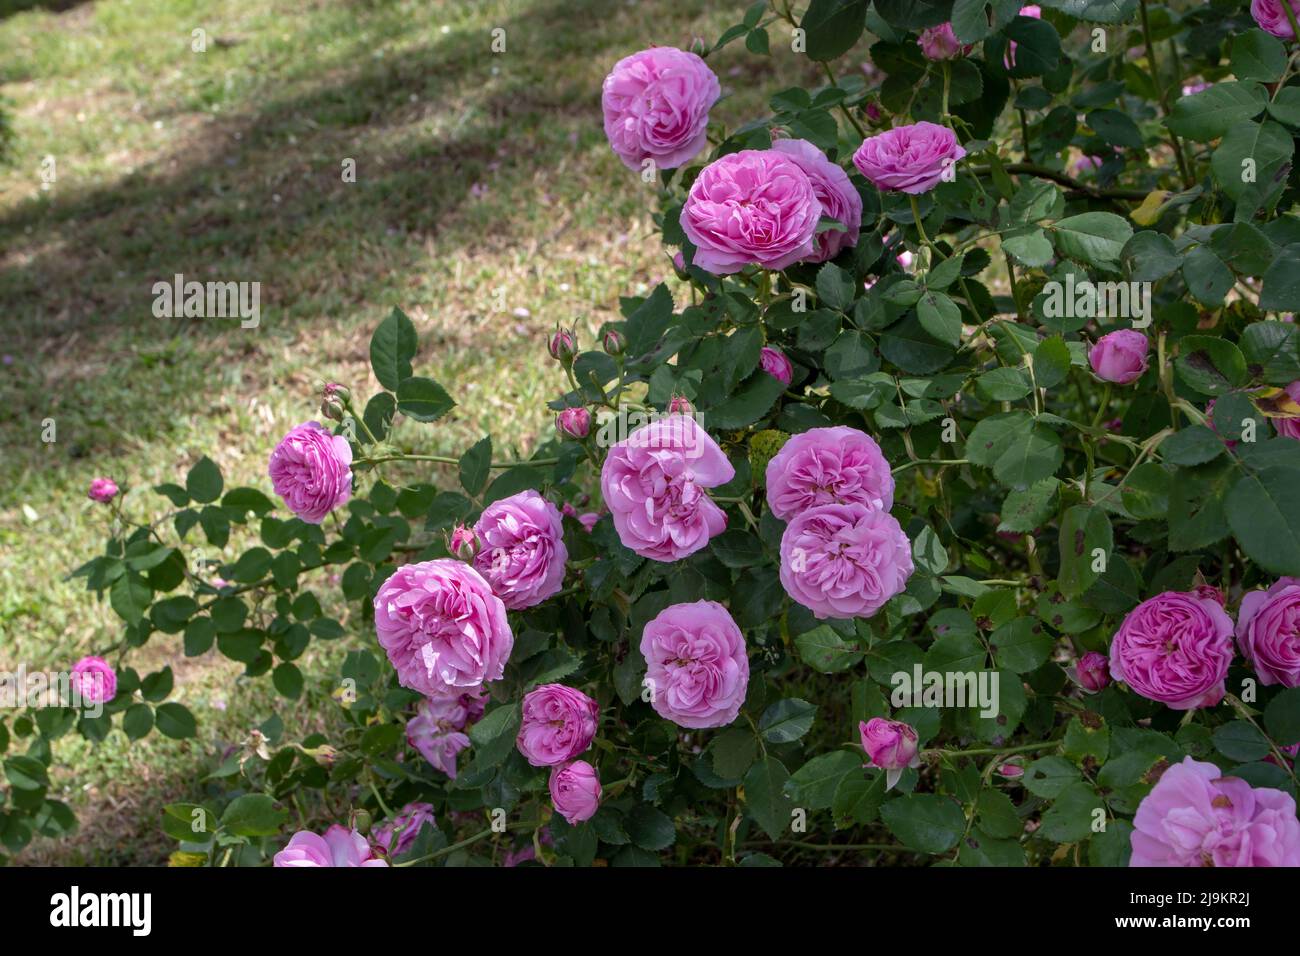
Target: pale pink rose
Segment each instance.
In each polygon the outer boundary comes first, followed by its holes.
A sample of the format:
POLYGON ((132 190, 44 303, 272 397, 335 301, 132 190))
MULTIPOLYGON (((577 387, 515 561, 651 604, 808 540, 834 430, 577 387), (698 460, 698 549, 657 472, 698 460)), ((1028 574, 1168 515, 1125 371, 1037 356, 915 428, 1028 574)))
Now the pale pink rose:
POLYGON ((1224 680, 1233 656, 1233 623, 1218 602, 1189 593, 1168 591, 1147 599, 1127 614, 1112 640, 1109 657, 1111 677, 1128 684, 1135 693, 1176 710, 1185 710, 1214 706, 1224 697, 1224 680))
POLYGON ((597 772, 587 761, 577 760, 562 766, 556 766, 552 770, 547 784, 555 810, 571 825, 576 825, 593 817, 599 808, 602 791, 597 772))
MULTIPOLYGON (((1300 439, 1300 418, 1269 418, 1278 436, 1294 439, 1300 439)), ((1300 403, 1300 379, 1286 386, 1285 393, 1293 402, 1300 403)))
MULTIPOLYGON (((1252 0, 1250 7, 1251 15, 1261 28, 1276 37, 1283 39, 1293 39, 1295 34, 1283 5, 1288 0, 1252 0)), ((1292 0, 1290 6, 1293 13, 1300 11, 1300 7, 1292 0)))
POLYGON ((735 720, 744 701, 749 680, 749 663, 743 634, 727 610, 716 602, 703 600, 698 602, 670 605, 645 625, 639 649, 647 664, 646 685, 651 695, 651 706, 662 717, 682 727, 697 729, 725 726, 735 720))
POLYGON ((590 747, 598 726, 599 708, 595 700, 578 690, 561 684, 546 684, 531 690, 523 699, 521 724, 517 739, 517 748, 533 766, 555 766, 573 759, 590 747))
POLYGON ((871 763, 886 772, 886 790, 894 788, 904 769, 919 767, 921 763, 918 747, 918 735, 914 728, 903 722, 876 717, 859 724, 861 744, 871 763))
POLYGON ((633 54, 619 61, 603 82, 602 105, 605 132, 612 149, 629 169, 640 171, 645 161, 650 159, 658 169, 671 169, 685 164, 706 147, 709 110, 722 93, 716 76, 698 55, 673 48, 656 47, 633 54))
POLYGON ((352 451, 347 439, 340 435, 334 435, 313 420, 297 426, 290 430, 275 448, 270 457, 268 470, 275 493, 283 499, 290 510, 305 523, 318 524, 333 510, 349 501, 352 491, 351 473, 352 451))
POLYGON ((533 490, 526 490, 490 504, 483 512, 473 529, 483 546, 474 559, 474 566, 509 610, 520 610, 540 604, 562 588, 568 554, 564 544, 561 515, 554 505, 533 490))
POLYGON ((1110 682, 1109 663, 1105 655, 1094 651, 1090 651, 1081 656, 1073 669, 1072 676, 1083 689, 1091 693, 1097 692, 1105 688, 1110 682))
POLYGON ((951 22, 946 22, 937 26, 927 28, 921 31, 917 42, 926 58, 933 61, 947 60, 966 56, 972 49, 971 45, 962 44, 956 37, 951 22))
POLYGON ((70 673, 71 684, 77 691, 82 700, 91 704, 110 701, 116 696, 117 682, 115 670, 104 658, 96 656, 86 656, 77 661, 73 666, 70 673))
POLYGON ((470 740, 463 730, 465 723, 457 724, 454 718, 448 718, 446 711, 450 695, 440 694, 438 698, 426 699, 417 706, 417 715, 408 721, 405 730, 407 741, 434 767, 454 780, 457 775, 457 758, 459 753, 470 746, 470 740))
POLYGON ((385 867, 389 864, 383 859, 375 857, 369 841, 359 833, 336 824, 329 827, 323 837, 308 831, 301 831, 293 835, 284 849, 274 855, 273 867, 385 867))
POLYGON ((765 345, 760 351, 760 368, 784 384, 789 386, 793 373, 792 366, 789 359, 779 350, 765 345))
POLYGON ((799 165, 811 182, 814 194, 822 206, 822 215, 838 220, 846 226, 845 230, 829 230, 815 235, 814 251, 805 261, 816 263, 833 259, 842 249, 855 246, 861 229, 862 199, 843 168, 827 159, 824 153, 813 144, 801 139, 781 139, 773 142, 772 149, 786 155, 799 165))
POLYGON ((412 802, 405 805, 392 820, 376 828, 373 835, 373 844, 384 848, 388 856, 401 856, 415 843, 419 833, 426 824, 432 826, 436 824, 433 805, 425 802, 412 802))
POLYGON ((925 121, 910 125, 896 127, 866 139, 854 154, 853 162, 862 175, 881 191, 899 191, 909 194, 921 194, 929 191, 939 184, 947 170, 966 155, 966 151, 958 142, 954 133, 946 127, 925 121))
POLYGON ((863 432, 846 425, 811 429, 791 437, 768 463, 765 474, 768 505, 776 517, 787 521, 811 507, 834 503, 860 503, 874 509, 887 511, 892 508, 895 483, 889 466, 876 442, 863 432))
POLYGON ((112 479, 100 477, 93 479, 89 486, 88 497, 92 500, 99 503, 109 503, 118 493, 118 487, 112 479))
POLYGON ((1088 355, 1090 365, 1095 373, 1104 381, 1122 385, 1132 384, 1145 373, 1149 365, 1148 355, 1149 341, 1143 333, 1132 329, 1120 329, 1102 336, 1091 348, 1088 355))
POLYGON ((1262 685, 1280 684, 1289 687, 1300 687, 1300 578, 1282 577, 1265 591, 1252 591, 1242 598, 1236 622, 1236 638, 1243 655, 1255 671, 1262 685))

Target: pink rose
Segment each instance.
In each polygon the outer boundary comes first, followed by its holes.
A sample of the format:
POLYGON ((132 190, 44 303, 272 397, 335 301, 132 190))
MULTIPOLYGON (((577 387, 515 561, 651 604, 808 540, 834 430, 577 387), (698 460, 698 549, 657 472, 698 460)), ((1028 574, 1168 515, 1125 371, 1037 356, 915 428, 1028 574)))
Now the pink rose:
POLYGON ((401 566, 382 585, 374 600, 377 639, 397 671, 400 685, 432 697, 445 689, 473 687, 501 677, 514 642, 503 604, 480 574, 467 564, 449 558, 401 566))
POLYGON ((779 350, 765 345, 760 352, 760 368, 784 384, 789 385, 793 375, 793 370, 789 359, 779 350))
POLYGON ((405 729, 407 741, 434 767, 454 780, 457 775, 457 758, 459 753, 470 746, 470 740, 464 731, 468 724, 482 715, 483 703, 477 694, 473 696, 444 691, 426 699, 417 706, 417 715, 408 721, 405 729))
POLYGON ((587 761, 577 760, 562 767, 557 766, 552 769, 548 785, 554 808, 571 825, 576 825, 593 817, 598 810, 602 791, 596 770, 587 761))
POLYGON ((1112 640, 1110 651, 1110 673, 1115 680, 1125 682, 1137 694, 1179 711, 1212 706, 1221 700, 1225 692, 1224 679, 1233 656, 1232 621, 1217 602, 1193 594, 1169 591, 1146 600, 1128 613, 1112 640))
POLYGON ((646 685, 650 691, 652 708, 662 717, 682 727, 696 729, 722 727, 735 720, 745 699, 749 677, 749 664, 744 636, 727 610, 716 602, 702 600, 697 602, 670 605, 645 625, 639 649, 647 664, 646 685))
POLYGON ((104 658, 96 656, 86 656, 77 661, 73 666, 70 673, 71 684, 82 700, 91 704, 110 701, 116 696, 117 682, 115 670, 104 658))
POLYGON ((835 503, 859 503, 873 509, 887 511, 892 508, 895 484, 889 465, 876 442, 863 432, 846 425, 812 429, 791 437, 770 461, 765 472, 768 505, 775 516, 786 521, 813 506, 835 503))
POLYGON ((1266 591, 1253 591, 1243 596, 1237 618, 1236 638, 1243 655, 1255 670, 1264 685, 1281 684, 1288 687, 1300 687, 1300 578, 1282 577, 1266 591))
POLYGON ((1131 384, 1143 375, 1148 367, 1149 341, 1143 333, 1132 329, 1120 329, 1102 336, 1091 348, 1088 355, 1089 362, 1094 372, 1104 381, 1121 385, 1131 384))
POLYGON ((1086 691, 1094 693, 1103 689, 1110 683, 1109 664, 1107 659, 1103 654, 1093 651, 1088 651, 1078 661, 1073 670, 1073 676, 1077 683, 1086 691))
MULTIPOLYGON (((1278 436, 1296 439, 1300 439, 1300 418, 1269 418, 1278 436)), ((1300 403, 1300 379, 1287 385, 1284 391, 1292 402, 1300 403)))
POLYGON ((636 53, 619 61, 603 82, 602 105, 605 133, 612 148, 627 167, 639 171, 648 158, 659 169, 676 168, 686 163, 706 147, 709 110, 722 93, 716 76, 698 55, 673 48, 657 47, 636 53))
POLYGON ((474 566, 509 610, 520 610, 537 605, 557 593, 562 587, 568 553, 563 541, 562 520, 557 508, 535 491, 526 490, 490 504, 483 512, 474 529, 483 546, 473 559, 474 566))
POLYGON ((680 216, 681 227, 696 248, 692 264, 715 275, 733 274, 752 262, 776 271, 815 254, 816 229, 824 210, 811 181, 800 165, 782 152, 774 150, 746 150, 726 155, 705 167, 693 183, 680 216))
POLYGON ((112 479, 99 477, 92 480, 88 490, 88 497, 92 500, 99 503, 109 503, 118 493, 118 487, 112 479))
POLYGON ((275 491, 297 517, 310 524, 320 524, 326 515, 349 500, 352 492, 351 472, 352 450, 346 438, 332 434, 317 422, 311 421, 297 426, 290 430, 275 448, 270 457, 268 470, 275 491))
MULTIPOLYGON (((1252 0, 1250 7, 1251 15, 1262 29, 1276 37, 1283 39, 1293 39, 1295 34, 1283 5, 1286 0, 1252 0)), ((1290 6, 1293 13, 1297 12, 1297 6, 1292 0, 1290 6)))
POLYGON ((386 867, 388 862, 374 856, 371 846, 363 835, 336 824, 328 828, 323 837, 308 831, 295 833, 284 849, 274 855, 273 867, 386 867))
POLYGON ((555 420, 555 426, 561 436, 582 440, 589 434, 591 418, 589 410, 585 407, 568 407, 558 413, 555 420))
POLYGON ((521 725, 517 738, 517 748, 533 766, 555 766, 571 760, 589 748, 596 733, 599 716, 599 707, 595 700, 578 690, 559 684, 546 684, 531 690, 523 699, 521 725))
POLYGON ((906 767, 920 767, 921 762, 918 750, 918 735, 914 728, 903 722, 876 717, 859 724, 861 744, 872 764, 886 771, 886 790, 894 788, 906 767))
POLYGON ((816 234, 814 240, 814 251, 805 261, 816 263, 833 259, 842 249, 856 245, 861 227, 862 199, 843 168, 827 159, 824 153, 810 142, 800 139, 782 139, 773 142, 772 149, 789 157, 803 170, 811 182, 814 194, 822 206, 822 215, 838 220, 846 226, 845 231, 831 230, 816 234))
POLYGON ((961 43, 956 37, 951 22, 946 22, 937 26, 922 30, 917 42, 926 58, 933 61, 947 60, 965 56, 971 51, 972 47, 961 43))
POLYGON ((909 540, 895 519, 888 513, 856 502, 845 504, 827 504, 803 510, 792 519, 783 534, 780 549, 780 579, 787 593, 819 618, 872 617, 889 599, 902 592, 914 569, 909 540))
POLYGON ((854 166, 880 191, 899 191, 910 194, 921 194, 933 189, 943 178, 947 169, 965 156, 966 152, 950 128, 923 121, 911 125, 896 127, 866 139, 853 156, 854 166))
POLYGON ((1167 770, 1137 808, 1132 835, 1130 867, 1300 867, 1300 823, 1297 819, 1295 800, 1283 791, 1265 787, 1253 788, 1243 779, 1222 776, 1216 765, 1187 757, 1167 770))
POLYGON ((726 527, 726 515, 708 496, 705 490, 732 481, 735 470, 712 438, 689 416, 672 413, 639 428, 611 448, 602 467, 601 490, 621 542, 637 554, 658 561, 676 561, 697 552, 726 527))
POLYGON ((432 826, 436 825, 433 805, 425 802, 412 802, 403 807, 391 821, 380 826, 374 831, 373 843, 384 848, 389 856, 399 856, 406 852, 415 842, 419 833, 426 824, 432 826))

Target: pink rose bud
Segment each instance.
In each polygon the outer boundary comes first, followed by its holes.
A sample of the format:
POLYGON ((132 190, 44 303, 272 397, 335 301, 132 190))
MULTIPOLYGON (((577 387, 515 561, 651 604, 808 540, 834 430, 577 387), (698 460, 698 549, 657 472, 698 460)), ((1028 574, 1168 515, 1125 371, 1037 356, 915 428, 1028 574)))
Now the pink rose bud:
POLYGON ((1089 651, 1080 658, 1075 667, 1075 679, 1084 690, 1094 693, 1103 689, 1110 683, 1109 666, 1106 656, 1094 651, 1089 651))
POLYGON ((626 346, 626 338, 616 330, 610 330, 606 331, 602 339, 602 346, 605 352, 612 356, 619 356, 623 354, 626 346))
POLYGON ((563 364, 567 365, 572 362, 577 350, 576 338, 573 331, 558 326, 548 342, 548 351, 552 357, 563 364))
POLYGON ((548 786, 555 809, 572 826, 592 818, 598 810, 602 791, 596 770, 586 761, 578 760, 561 767, 554 767, 551 773, 548 786))
POLYGON ((682 252, 678 251, 672 255, 672 263, 679 276, 684 277, 687 275, 687 268, 682 252))
POLYGON ((480 543, 473 529, 469 528, 463 524, 457 524, 453 530, 448 541, 448 551, 460 560, 468 562, 472 561, 479 549, 480 543))
POLYGON ((780 351, 774 348, 765 346, 760 351, 760 367, 766 372, 786 385, 791 382, 793 373, 792 366, 788 358, 780 351))
POLYGON ((1221 589, 1205 583, 1201 583, 1192 587, 1192 593, 1198 597, 1216 601, 1222 607, 1226 607, 1226 598, 1221 589))
POLYGON ((961 44, 956 37, 951 23, 947 22, 940 25, 922 30, 917 42, 926 58, 935 61, 947 60, 965 56, 970 52, 971 46, 961 44))
POLYGON ((996 772, 1005 779, 1017 779, 1023 776, 1024 772, 1024 768, 1017 763, 1011 762, 1007 762, 1002 764, 998 767, 996 772))
POLYGON ((931 191, 947 176, 951 177, 950 167, 967 155, 950 128, 924 121, 910 125, 896 127, 866 139, 853 155, 853 164, 872 184, 882 191, 899 191, 914 195, 931 191))
POLYGON ((1149 341, 1143 333, 1132 329, 1121 329, 1102 336, 1091 348, 1088 358, 1093 371, 1104 381, 1121 385, 1132 384, 1145 373, 1148 367, 1149 341))
POLYGON ((92 704, 111 701, 116 694, 117 680, 114 667, 101 657, 95 656, 86 656, 76 662, 71 670, 71 683, 77 690, 82 700, 92 704))
POLYGON ((344 386, 329 382, 324 388, 320 409, 322 416, 328 420, 337 421, 342 421, 345 415, 347 401, 350 399, 350 393, 344 386))
POLYGON ((557 414, 555 424, 557 431, 563 436, 579 440, 586 438, 590 429, 590 411, 585 407, 568 407, 557 414))
POLYGON ((877 102, 871 100, 864 105, 863 109, 868 118, 874 123, 880 122, 884 115, 883 111, 877 102))
POLYGON ((894 787, 906 767, 919 767, 918 736, 914 728, 903 722, 876 717, 859 725, 862 746, 872 764, 886 771, 887 789, 894 787))
POLYGON ((706 40, 699 36, 693 37, 689 46, 689 52, 702 57, 708 52, 709 46, 706 40))
POLYGON ((679 395, 674 395, 670 400, 668 408, 669 414, 678 414, 689 415, 693 413, 693 408, 690 402, 685 396, 679 395))
MULTIPOLYGON (((1261 28, 1276 37, 1283 39, 1293 39, 1295 34, 1283 5, 1289 0, 1252 0, 1250 7, 1251 15, 1261 28)), ((1300 13, 1300 6, 1291 0, 1291 12, 1300 13)))
POLYGON ((90 484, 87 496, 92 500, 101 503, 109 503, 118 493, 118 486, 111 478, 94 478, 90 484))

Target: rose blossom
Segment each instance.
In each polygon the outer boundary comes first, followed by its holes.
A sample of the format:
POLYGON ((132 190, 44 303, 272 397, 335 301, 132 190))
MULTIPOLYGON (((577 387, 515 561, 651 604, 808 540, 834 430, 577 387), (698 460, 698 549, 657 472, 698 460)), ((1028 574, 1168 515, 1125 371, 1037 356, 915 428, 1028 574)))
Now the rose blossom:
POLYGON ((605 132, 612 149, 629 169, 640 171, 645 160, 650 159, 659 170, 682 166, 707 146, 708 111, 722 93, 716 76, 699 56, 675 48, 655 47, 631 55, 619 61, 602 84, 602 105, 605 132))
POLYGON ((340 435, 333 435, 317 422, 311 421, 292 428, 275 448, 270 456, 268 470, 275 491, 297 517, 310 524, 320 524, 326 515, 349 500, 352 492, 351 471, 352 451, 347 439, 340 435))
POLYGON ((595 700, 578 690, 561 684, 546 684, 531 690, 523 699, 521 724, 517 739, 517 748, 533 766, 555 766, 571 760, 588 749, 596 733, 600 708, 595 700))
POLYGON ((405 730, 407 741, 434 767, 454 780, 457 775, 457 755, 471 744, 468 736, 463 732, 467 721, 457 722, 455 718, 455 695, 443 693, 434 698, 427 698, 417 706, 417 715, 407 722, 405 730))
POLYGON ((779 577, 787 593, 820 619, 873 616, 891 598, 902 591, 914 569, 909 540, 895 519, 887 512, 856 503, 822 505, 802 511, 790 521, 781 539, 779 577))
POLYGON ((1252 786, 1244 780, 1222 774, 1216 765, 1188 757, 1166 770, 1135 812, 1130 867, 1300 867, 1300 823, 1297 819, 1295 799, 1281 790, 1252 786))
POLYGON ((679 220, 686 235, 696 246, 692 264, 715 275, 729 275, 754 262, 767 269, 779 270, 814 254, 816 230, 824 209, 811 181, 800 165, 783 152, 772 150, 745 150, 724 156, 705 167, 692 184, 679 220))
POLYGON ((299 831, 293 835, 284 849, 274 855, 273 867, 385 867, 389 864, 384 860, 374 856, 371 846, 363 835, 336 824, 328 828, 323 837, 308 831, 299 831))
MULTIPOLYGON (((1252 0, 1250 7, 1250 12, 1253 18, 1262 29, 1276 37, 1283 39, 1293 39, 1295 34, 1283 5, 1288 0, 1252 0)), ((1299 12, 1295 2, 1290 3, 1292 12, 1299 12)))
POLYGON ((759 365, 762 369, 785 385, 789 385, 793 375, 793 370, 789 359, 780 350, 767 346, 761 348, 759 365))
POLYGON ((856 502, 874 509, 887 511, 892 508, 895 483, 889 466, 876 442, 862 431, 846 426, 811 429, 791 437, 768 463, 765 474, 767 501, 772 512, 777 518, 788 521, 799 513, 817 505, 856 502))
POLYGON ((946 22, 937 26, 927 28, 921 31, 917 43, 926 58, 933 61, 949 60, 969 54, 973 47, 961 43, 956 37, 951 22, 946 22))
POLYGON ((903 722, 877 717, 860 723, 859 728, 862 746, 872 764, 886 771, 886 790, 891 789, 896 785, 904 769, 919 767, 921 762, 918 750, 918 735, 914 728, 903 722))
POLYGON ((897 127, 865 139, 853 156, 854 166, 880 191, 900 191, 910 194, 920 194, 931 190, 942 180, 946 170, 966 155, 966 151, 958 142, 954 133, 946 127, 925 121, 910 125, 897 127))
POLYGON ((78 693, 82 700, 93 704, 112 700, 116 696, 117 682, 115 670, 104 658, 97 656, 86 656, 77 661, 72 667, 70 675, 72 685, 77 688, 78 693))
POLYGON ((843 248, 856 246, 861 226, 862 199, 843 168, 827 159, 824 153, 813 144, 801 139, 781 139, 773 142, 772 149, 787 156, 800 166, 810 180, 815 195, 822 205, 822 215, 838 220, 846 226, 845 231, 830 230, 814 235, 814 253, 805 260, 815 263, 833 259, 843 248))
POLYGON ((1144 601, 1126 615, 1110 646, 1110 673, 1115 680, 1126 682, 1133 691, 1146 698, 1164 703, 1177 711, 1217 705, 1225 693, 1224 679, 1233 656, 1232 621, 1218 602, 1189 593, 1168 591, 1144 601))
POLYGON ((721 727, 735 720, 744 701, 748 686, 749 664, 744 636, 726 608, 715 602, 703 600, 697 602, 670 605, 645 625, 639 649, 647 664, 646 685, 651 690, 651 705, 660 716, 682 727, 697 729, 721 727))
POLYGON ((578 760, 561 767, 557 766, 551 770, 548 787, 555 810, 572 826, 592 818, 598 810, 602 791, 596 770, 586 761, 578 760))
POLYGON ((1237 617, 1236 636, 1238 645, 1264 685, 1281 684, 1288 687, 1300 687, 1300 578, 1282 577, 1265 591, 1253 591, 1243 596, 1237 617))
POLYGON ((1094 372, 1104 381, 1121 385, 1132 384, 1145 373, 1148 367, 1149 339, 1142 333, 1132 329, 1120 329, 1101 336, 1088 352, 1088 360, 1094 372))
POLYGON ((118 493, 118 487, 112 479, 100 477, 93 479, 89 486, 88 497, 92 500, 99 503, 109 503, 118 493))
POLYGON ((490 504, 483 512, 474 529, 483 547, 473 559, 474 566, 509 610, 525 609, 543 602, 561 589, 568 555, 563 539, 561 515, 554 505, 533 490, 526 490, 490 504))
POLYGON ((504 605, 481 575, 470 566, 454 559, 439 559, 401 566, 383 583, 374 600, 377 639, 396 669, 401 685, 430 697, 447 688, 472 687, 501 677, 514 643, 504 605))
MULTIPOLYGON (((1269 419, 1279 437, 1285 437, 1295 439, 1300 439, 1300 418, 1285 418, 1277 417, 1269 419)), ((1300 379, 1286 386, 1284 390, 1288 398, 1293 402, 1300 404, 1300 379)))
POLYGON ((557 414, 555 424, 557 430, 561 435, 581 440, 586 438, 590 429, 590 411, 585 407, 570 407, 564 409, 557 414))
POLYGON ((708 496, 705 490, 732 481, 735 470, 712 438, 688 415, 670 414, 639 428, 611 448, 601 469, 601 490, 621 542, 637 554, 658 561, 677 561, 705 547, 711 538, 726 528, 726 515, 708 496))
POLYGON ((424 825, 435 826, 434 805, 424 802, 412 802, 403 807, 392 821, 382 825, 374 830, 373 843, 384 848, 389 856, 398 856, 410 849, 424 825), (392 842, 396 831, 396 843, 392 842))
POLYGON ((1104 689, 1110 682, 1110 675, 1108 671, 1108 661, 1104 654, 1094 651, 1089 651, 1079 658, 1073 670, 1072 675, 1078 684, 1086 691, 1094 693, 1104 689))

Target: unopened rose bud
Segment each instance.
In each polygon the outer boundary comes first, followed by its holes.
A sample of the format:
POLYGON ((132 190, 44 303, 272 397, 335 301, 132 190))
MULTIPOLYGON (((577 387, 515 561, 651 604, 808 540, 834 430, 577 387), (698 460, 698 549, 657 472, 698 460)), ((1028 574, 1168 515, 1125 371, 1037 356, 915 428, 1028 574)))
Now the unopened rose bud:
POLYGON ((1199 598, 1211 600, 1215 602, 1221 607, 1226 607, 1226 599, 1222 591, 1218 588, 1205 583, 1196 584, 1192 589, 1192 593, 1199 598))
POLYGON ((692 38, 689 50, 690 52, 702 57, 706 55, 709 49, 707 42, 701 37, 697 36, 692 38))
POLYGON ((865 104, 863 108, 866 115, 871 122, 876 123, 880 122, 884 116, 883 111, 875 101, 870 101, 865 104))
POLYGON ((602 346, 605 352, 610 355, 616 357, 622 355, 626 347, 626 340, 624 336, 616 330, 611 329, 606 331, 602 339, 602 346))
POLYGON ((1013 762, 1007 762, 998 766, 996 772, 1001 776, 1007 779, 1017 779, 1023 776, 1024 772, 1024 768, 1018 764, 1013 762))
POLYGON ((360 808, 353 811, 352 816, 352 828, 363 836, 369 835, 372 824, 372 817, 368 810, 360 808))
POLYGON ((917 731, 905 722, 874 718, 868 722, 861 722, 859 727, 862 746, 872 764, 886 771, 887 789, 891 789, 897 782, 905 768, 920 766, 917 731))
POLYGON ((573 331, 558 326, 548 343, 548 351, 552 357, 566 366, 572 362, 577 350, 576 338, 573 331))
POLYGON ((590 432, 590 413, 586 407, 572 407, 564 409, 557 414, 555 422, 556 429, 562 436, 580 440, 585 439, 590 432))
POLYGON ((1093 371, 1104 381, 1121 385, 1132 384, 1145 373, 1149 366, 1148 351, 1150 342, 1143 333, 1133 329, 1121 329, 1102 336, 1089 350, 1088 359, 1093 371))
POLYGON ((1094 693, 1104 689, 1111 681, 1108 659, 1103 655, 1094 651, 1089 651, 1080 658, 1074 668, 1074 677, 1077 683, 1086 691, 1094 693))
POLYGON ((478 552, 480 545, 475 531, 462 524, 458 524, 453 530, 448 541, 448 551, 457 558, 466 562, 471 562, 478 552))
POLYGON ((89 487, 88 496, 91 500, 101 503, 109 503, 118 493, 118 486, 111 478, 94 478, 89 487))
POLYGON ((673 254, 672 259, 673 266, 680 278, 686 278, 688 274, 686 264, 682 252, 678 251, 673 254))
POLYGON ((774 348, 765 346, 760 351, 760 367, 785 385, 789 385, 792 379, 793 371, 790 361, 782 352, 774 348))
POLYGON ((679 395, 674 395, 670 400, 668 408, 669 414, 680 414, 689 415, 693 413, 693 408, 690 402, 685 396, 679 395))

